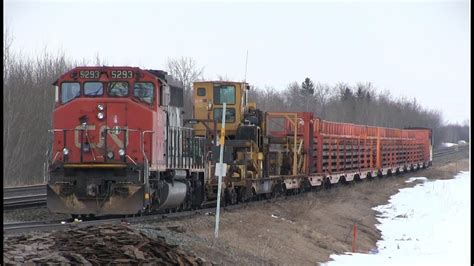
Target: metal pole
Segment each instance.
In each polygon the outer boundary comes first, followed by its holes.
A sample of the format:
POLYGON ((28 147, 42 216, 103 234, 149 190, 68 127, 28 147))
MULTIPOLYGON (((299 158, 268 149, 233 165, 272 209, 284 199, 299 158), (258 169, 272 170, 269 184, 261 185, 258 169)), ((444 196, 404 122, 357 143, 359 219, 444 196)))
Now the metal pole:
MULTIPOLYGON (((224 101, 223 105, 222 120, 222 124, 220 138, 220 149, 219 166, 220 164, 218 175, 218 189, 217 198, 216 217, 215 234, 215 238, 218 238, 219 222, 220 214, 220 210, 221 188, 222 180, 223 164, 223 155, 225 139, 225 120, 226 108, 226 104, 224 101)), ((216 171, 217 169, 219 167, 216 167, 216 171)))

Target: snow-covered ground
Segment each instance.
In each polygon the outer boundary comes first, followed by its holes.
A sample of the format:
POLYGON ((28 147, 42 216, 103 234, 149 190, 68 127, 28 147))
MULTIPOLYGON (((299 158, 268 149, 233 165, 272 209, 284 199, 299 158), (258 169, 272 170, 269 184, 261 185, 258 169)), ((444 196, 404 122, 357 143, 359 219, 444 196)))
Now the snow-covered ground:
MULTIPOLYGON (((382 231, 382 240, 377 242, 377 249, 368 254, 356 253, 348 253, 341 255, 330 255, 333 260, 325 264, 330 266, 339 265, 470 265, 470 172, 462 172, 453 179, 447 180, 426 181, 426 178, 418 178, 425 183, 421 183, 412 188, 401 189, 399 193, 391 197, 388 204, 373 208, 381 213, 378 219, 380 223, 377 227, 382 231)), ((412 178, 406 182, 416 180, 412 178)))
POLYGON ((441 143, 441 147, 452 147, 457 145, 459 144, 453 143, 441 143))

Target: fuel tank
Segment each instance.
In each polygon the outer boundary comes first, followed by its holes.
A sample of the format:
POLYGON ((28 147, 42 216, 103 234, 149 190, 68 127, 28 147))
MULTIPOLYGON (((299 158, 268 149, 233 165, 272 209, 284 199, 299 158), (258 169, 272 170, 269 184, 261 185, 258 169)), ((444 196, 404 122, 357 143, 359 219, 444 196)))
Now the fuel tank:
POLYGON ((187 186, 185 183, 178 181, 174 181, 171 183, 166 181, 159 192, 159 204, 157 209, 160 210, 174 208, 178 206, 184 202, 187 192, 187 186))

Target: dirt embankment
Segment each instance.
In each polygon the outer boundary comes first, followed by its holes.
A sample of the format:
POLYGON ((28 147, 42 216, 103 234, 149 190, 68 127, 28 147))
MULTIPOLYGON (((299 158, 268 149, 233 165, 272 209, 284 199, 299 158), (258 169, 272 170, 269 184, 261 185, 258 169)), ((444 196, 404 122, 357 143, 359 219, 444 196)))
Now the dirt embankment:
POLYGON ((190 250, 209 261, 220 264, 259 264, 310 265, 329 260, 331 254, 352 251, 352 228, 355 223, 358 228, 356 248, 358 252, 368 252, 374 248, 381 235, 376 228, 376 212, 371 208, 387 203, 390 196, 397 193, 400 188, 413 186, 417 183, 405 183, 408 177, 423 176, 433 179, 446 179, 451 178, 460 171, 469 170, 469 159, 457 159, 441 162, 428 169, 400 176, 378 179, 351 185, 334 187, 329 190, 323 190, 288 199, 265 203, 257 206, 250 206, 231 211, 222 212, 219 235, 219 239, 214 241, 214 216, 202 216, 184 220, 156 224, 136 225, 148 234, 165 236, 168 240, 179 244, 185 249, 190 250))

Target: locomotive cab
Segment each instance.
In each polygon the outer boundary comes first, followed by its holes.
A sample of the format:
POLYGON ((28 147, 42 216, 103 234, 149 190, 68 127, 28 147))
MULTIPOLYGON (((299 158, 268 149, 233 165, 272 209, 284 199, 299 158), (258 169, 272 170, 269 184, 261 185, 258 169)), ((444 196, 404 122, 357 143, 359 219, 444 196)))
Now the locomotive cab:
POLYGON ((203 81, 193 83, 194 90, 193 94, 194 102, 193 118, 197 120, 206 121, 208 126, 207 129, 204 124, 199 123, 194 125, 197 135, 202 136, 206 136, 206 130, 214 128, 220 129, 221 125, 223 109, 223 103, 226 102, 226 115, 225 119, 226 123, 226 135, 229 138, 234 138, 237 132, 237 128, 241 123, 245 111, 247 107, 247 91, 249 88, 248 84, 243 82, 219 81, 203 81))

